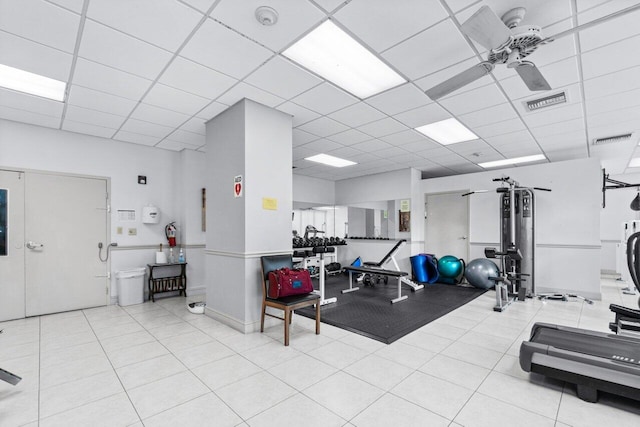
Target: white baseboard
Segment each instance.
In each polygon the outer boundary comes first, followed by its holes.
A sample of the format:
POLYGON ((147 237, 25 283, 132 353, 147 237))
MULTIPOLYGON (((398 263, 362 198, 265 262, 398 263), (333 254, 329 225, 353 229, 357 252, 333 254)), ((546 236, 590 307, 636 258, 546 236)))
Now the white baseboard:
POLYGON ((205 315, 206 315, 230 327, 245 334, 256 332, 260 332, 260 323, 259 321, 247 323, 223 313, 217 311, 208 307, 205 307, 205 315))
POLYGON ((188 296, 199 295, 206 295, 206 287, 204 286, 193 286, 195 287, 188 286, 187 289, 188 296))

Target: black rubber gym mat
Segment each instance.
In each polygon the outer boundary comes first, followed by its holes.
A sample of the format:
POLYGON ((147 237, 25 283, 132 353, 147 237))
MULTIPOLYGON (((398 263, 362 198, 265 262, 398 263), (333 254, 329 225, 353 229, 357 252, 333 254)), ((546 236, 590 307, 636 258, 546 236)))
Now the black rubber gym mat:
MULTIPOLYGON (((349 287, 348 276, 335 276, 326 278, 325 289, 325 298, 337 297, 337 302, 321 307, 321 322, 325 323, 389 344, 474 299, 487 291, 471 287, 440 284, 425 284, 424 289, 414 292, 407 286, 402 285, 402 294, 409 298, 391 305, 390 299, 397 297, 397 284, 390 281, 388 285, 378 284, 373 287, 365 287, 359 283, 359 291, 343 294, 340 291, 349 287)), ((307 318, 315 318, 315 310, 312 306, 294 311, 307 318)), ((317 290, 319 284, 314 283, 317 290)))

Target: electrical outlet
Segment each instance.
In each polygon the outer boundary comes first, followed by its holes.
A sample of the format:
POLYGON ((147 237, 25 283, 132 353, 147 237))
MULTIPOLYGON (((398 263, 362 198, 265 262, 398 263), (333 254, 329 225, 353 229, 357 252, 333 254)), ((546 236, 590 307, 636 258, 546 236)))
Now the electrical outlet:
POLYGON ((123 227, 117 227, 117 233, 118 235, 122 235, 123 233, 123 227))
POLYGON ((128 230, 128 234, 129 236, 133 236, 137 235, 137 229, 135 228, 129 228, 128 230))

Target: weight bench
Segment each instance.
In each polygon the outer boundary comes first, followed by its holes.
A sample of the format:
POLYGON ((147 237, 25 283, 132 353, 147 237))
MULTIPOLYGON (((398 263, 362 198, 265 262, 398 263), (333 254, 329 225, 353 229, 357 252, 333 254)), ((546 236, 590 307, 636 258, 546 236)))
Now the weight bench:
MULTIPOLYGON (((384 266, 390 262, 393 264, 394 270, 385 270, 390 271, 401 272, 397 261, 395 257, 402 247, 407 243, 406 238, 398 241, 394 247, 378 262, 364 262, 363 265, 365 268, 384 269, 384 266)), ((406 277, 409 273, 404 273, 399 279, 401 283, 410 287, 414 291, 420 290, 424 288, 424 285, 416 283, 406 277)), ((369 274, 388 276, 392 276, 394 275, 381 273, 377 272, 369 272, 369 274)))
POLYGON ((359 290, 359 287, 353 287, 353 273, 362 274, 373 274, 391 277, 396 277, 398 281, 398 297, 391 300, 391 303, 395 303, 408 298, 406 295, 402 295, 401 291, 404 278, 406 281, 407 272, 392 270, 388 270, 380 268, 366 267, 345 266, 343 269, 349 273, 349 288, 341 291, 343 294, 359 290))

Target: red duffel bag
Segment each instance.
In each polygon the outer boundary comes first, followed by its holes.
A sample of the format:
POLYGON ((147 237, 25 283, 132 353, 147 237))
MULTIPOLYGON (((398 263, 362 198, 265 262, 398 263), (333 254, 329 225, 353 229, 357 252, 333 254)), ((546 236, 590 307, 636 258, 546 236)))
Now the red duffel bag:
POLYGON ((268 273, 269 286, 268 291, 268 297, 274 299, 291 295, 311 293, 314 289, 311 280, 310 274, 308 270, 304 269, 297 270, 297 269, 282 268, 268 273))

